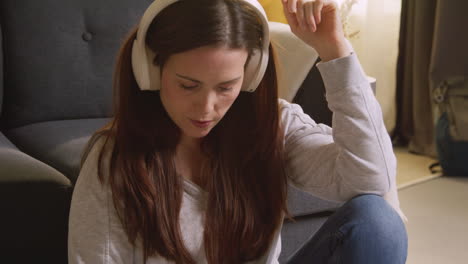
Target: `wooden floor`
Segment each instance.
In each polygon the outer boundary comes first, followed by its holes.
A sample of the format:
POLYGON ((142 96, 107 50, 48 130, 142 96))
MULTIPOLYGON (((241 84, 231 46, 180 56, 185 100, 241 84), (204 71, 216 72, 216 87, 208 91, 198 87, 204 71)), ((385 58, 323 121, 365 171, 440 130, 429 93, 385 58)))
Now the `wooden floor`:
POLYGON ((400 203, 402 208, 409 220, 410 221, 406 224, 409 238, 409 250, 407 264, 464 264, 468 263, 468 178, 456 178, 440 177, 399 190, 400 203))

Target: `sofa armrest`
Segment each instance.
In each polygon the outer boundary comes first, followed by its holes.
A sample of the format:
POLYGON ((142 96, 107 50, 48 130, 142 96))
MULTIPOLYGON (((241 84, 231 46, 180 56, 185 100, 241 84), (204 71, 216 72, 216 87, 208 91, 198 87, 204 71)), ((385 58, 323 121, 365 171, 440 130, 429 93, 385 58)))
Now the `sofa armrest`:
POLYGON ((0 116, 2 111, 3 95, 3 57, 3 49, 2 44, 3 40, 2 36, 2 32, 1 23, 0 26, 0 116))
POLYGON ((41 182, 55 185, 65 187, 71 186, 70 181, 61 173, 49 166, 20 151, 4 134, 0 132, 0 184, 4 184, 6 182, 41 182))
POLYGON ((49 166, 27 155, 19 150, 0 132, 0 211, 2 215, 0 219, 0 248, 2 248, 2 262, 9 263, 66 263, 66 250, 69 206, 71 197, 71 183, 65 176, 49 166), (33 250, 30 245, 34 245, 33 250))

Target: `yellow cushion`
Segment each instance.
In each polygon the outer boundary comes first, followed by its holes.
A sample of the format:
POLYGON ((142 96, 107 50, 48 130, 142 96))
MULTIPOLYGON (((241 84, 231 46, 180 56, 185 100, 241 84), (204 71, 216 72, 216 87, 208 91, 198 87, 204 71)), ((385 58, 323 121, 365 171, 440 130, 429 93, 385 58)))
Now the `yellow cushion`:
POLYGON ((263 7, 264 8, 267 15, 269 21, 279 22, 283 23, 287 23, 287 21, 284 15, 281 0, 259 0, 260 3, 263 7))

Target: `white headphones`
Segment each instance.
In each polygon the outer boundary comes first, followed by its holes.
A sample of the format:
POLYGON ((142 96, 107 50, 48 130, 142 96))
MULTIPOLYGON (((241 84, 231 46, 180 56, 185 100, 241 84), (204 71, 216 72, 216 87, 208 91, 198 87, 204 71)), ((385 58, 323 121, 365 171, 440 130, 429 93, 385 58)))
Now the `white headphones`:
MULTIPOLYGON (((160 68, 152 63, 156 55, 151 49, 147 47, 145 41, 148 28, 153 20, 163 9, 180 0, 155 0, 146 10, 140 22, 136 37, 132 47, 132 67, 135 78, 141 90, 160 90, 161 84, 160 68)), ((262 79, 264 75, 268 63, 270 38, 269 35, 269 26, 266 14, 260 3, 256 0, 242 0, 250 5, 256 10, 263 24, 263 44, 261 52, 255 51, 252 55, 245 71, 243 84, 241 90, 242 91, 254 92, 262 79)))

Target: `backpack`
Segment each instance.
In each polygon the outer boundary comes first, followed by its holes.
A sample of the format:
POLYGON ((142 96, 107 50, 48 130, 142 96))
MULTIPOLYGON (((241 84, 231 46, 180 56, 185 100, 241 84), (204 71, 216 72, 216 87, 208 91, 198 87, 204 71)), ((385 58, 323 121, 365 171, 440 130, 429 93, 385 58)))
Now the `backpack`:
POLYGON ((440 111, 440 115, 436 123, 435 132, 436 149, 438 158, 444 175, 449 176, 468 176, 468 78, 464 77, 454 78, 443 81, 434 91, 434 99, 440 111))

